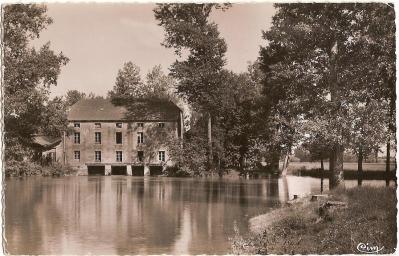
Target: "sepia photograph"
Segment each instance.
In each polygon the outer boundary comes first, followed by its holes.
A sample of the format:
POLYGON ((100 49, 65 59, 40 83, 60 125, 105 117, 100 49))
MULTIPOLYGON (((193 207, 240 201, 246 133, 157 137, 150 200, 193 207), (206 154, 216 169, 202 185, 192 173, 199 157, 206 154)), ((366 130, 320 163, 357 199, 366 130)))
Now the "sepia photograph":
POLYGON ((1 126, 2 253, 8 255, 258 255, 395 254, 397 249, 396 31, 396 6, 391 2, 266 2, 132 2, 13 2, 1 3, 1 126))

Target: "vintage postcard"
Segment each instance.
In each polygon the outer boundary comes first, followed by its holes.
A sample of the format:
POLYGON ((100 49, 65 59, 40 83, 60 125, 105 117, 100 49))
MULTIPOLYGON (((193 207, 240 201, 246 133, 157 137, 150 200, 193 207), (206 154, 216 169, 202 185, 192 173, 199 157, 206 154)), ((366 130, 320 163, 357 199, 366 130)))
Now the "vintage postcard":
POLYGON ((396 6, 390 2, 293 3, 279 2, 195 2, 182 3, 126 2, 2 3, 2 12, 2 87, 2 250, 5 255, 152 255, 355 254, 394 254, 397 248, 396 107, 396 6))

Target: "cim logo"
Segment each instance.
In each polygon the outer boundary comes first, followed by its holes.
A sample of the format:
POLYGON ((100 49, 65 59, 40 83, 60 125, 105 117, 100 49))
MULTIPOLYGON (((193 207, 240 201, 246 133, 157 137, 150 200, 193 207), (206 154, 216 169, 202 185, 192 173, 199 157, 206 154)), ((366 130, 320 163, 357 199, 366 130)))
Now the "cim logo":
POLYGON ((369 245, 369 243, 363 244, 365 243, 360 243, 357 245, 357 249, 359 252, 373 254, 378 253, 385 248, 384 247, 383 245, 381 248, 378 246, 369 245))

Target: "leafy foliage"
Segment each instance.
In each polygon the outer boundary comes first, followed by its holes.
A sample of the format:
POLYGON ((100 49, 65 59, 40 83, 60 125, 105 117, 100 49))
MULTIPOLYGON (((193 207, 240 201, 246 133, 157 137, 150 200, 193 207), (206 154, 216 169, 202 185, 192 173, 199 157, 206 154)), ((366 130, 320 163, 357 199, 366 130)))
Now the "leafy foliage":
MULTIPOLYGON (((86 94, 77 90, 68 90, 65 96, 65 103, 67 106, 71 106, 78 102, 81 99, 86 98, 86 94)), ((93 93, 92 95, 94 95, 93 93)))
POLYGON ((47 43, 38 49, 31 47, 29 43, 32 39, 39 37, 40 32, 52 23, 52 19, 46 15, 46 7, 43 5, 29 4, 15 4, 4 6, 4 49, 4 91, 5 95, 4 100, 4 112, 6 153, 9 154, 19 147, 29 147, 31 140, 31 136, 38 131, 42 119, 42 115, 45 109, 44 103, 48 100, 48 90, 50 86, 57 84, 57 79, 62 66, 68 62, 68 58, 61 53, 57 54, 50 49, 50 43, 47 43))
POLYGON ((49 101, 45 107, 45 111, 43 113, 43 117, 40 129, 39 128, 40 133, 49 136, 58 137, 62 137, 62 132, 66 130, 68 125, 67 118, 67 107, 68 102, 61 97, 56 97, 49 101))
POLYGON ((116 78, 116 82, 113 88, 113 90, 108 93, 108 96, 112 98, 139 98, 144 96, 146 88, 143 85, 140 75, 140 68, 136 65, 130 61, 123 64, 123 68, 119 70, 116 78))
POLYGON ((278 11, 273 18, 273 27, 262 35, 268 41, 268 45, 262 48, 260 57, 262 69, 265 73, 264 92, 266 100, 265 105, 267 115, 281 121, 275 130, 279 132, 282 124, 289 128, 285 133, 285 137, 295 138, 295 134, 302 135, 298 138, 290 141, 296 142, 319 137, 329 146, 337 162, 338 171, 342 172, 342 163, 339 164, 344 149, 356 147, 360 144, 370 147, 382 142, 381 132, 386 131, 387 120, 389 110, 386 99, 396 94, 392 86, 394 58, 394 12, 391 5, 355 3, 326 4, 319 3, 315 4, 276 4, 278 11), (376 28, 380 29, 386 33, 376 33, 376 28))

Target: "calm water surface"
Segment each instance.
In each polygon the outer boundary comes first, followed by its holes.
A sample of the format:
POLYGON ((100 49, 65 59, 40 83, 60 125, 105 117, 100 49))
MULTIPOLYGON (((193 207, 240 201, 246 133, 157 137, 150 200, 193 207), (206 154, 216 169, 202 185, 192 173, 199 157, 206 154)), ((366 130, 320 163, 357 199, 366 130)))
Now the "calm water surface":
MULTIPOLYGON (((155 177, 103 176, 53 178, 48 177, 10 178, 6 179, 5 198, 5 224, 6 250, 12 254, 189 254, 225 254, 230 252, 230 244, 228 238, 234 236, 234 224, 243 233, 248 232, 248 220, 252 217, 266 212, 281 205, 295 194, 320 193, 320 179, 290 176, 278 179, 241 180, 215 179, 194 179, 155 177)), ((324 189, 328 189, 328 182, 324 181, 324 189)), ((356 186, 356 180, 348 185, 356 186)))

